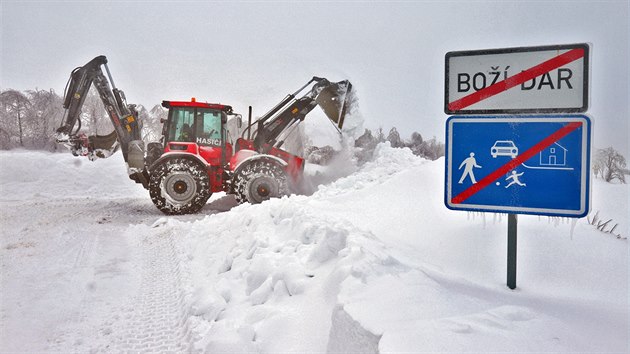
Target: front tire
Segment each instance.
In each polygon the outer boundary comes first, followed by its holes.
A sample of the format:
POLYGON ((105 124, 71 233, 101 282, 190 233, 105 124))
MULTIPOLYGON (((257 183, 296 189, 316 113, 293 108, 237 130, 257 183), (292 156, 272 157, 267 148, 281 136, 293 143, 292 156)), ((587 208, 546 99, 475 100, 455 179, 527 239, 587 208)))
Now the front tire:
POLYGON ((207 172, 201 164, 185 158, 172 158, 161 163, 151 171, 149 186, 149 190, 152 201, 159 210, 169 215, 175 215, 195 213, 199 211, 204 206, 211 195, 209 182, 209 177, 207 172))
POLYGON ((248 202, 252 204, 257 204, 269 199, 289 194, 286 172, 277 163, 261 160, 257 160, 249 163, 238 171, 234 178, 233 187, 237 201, 240 203, 248 202))

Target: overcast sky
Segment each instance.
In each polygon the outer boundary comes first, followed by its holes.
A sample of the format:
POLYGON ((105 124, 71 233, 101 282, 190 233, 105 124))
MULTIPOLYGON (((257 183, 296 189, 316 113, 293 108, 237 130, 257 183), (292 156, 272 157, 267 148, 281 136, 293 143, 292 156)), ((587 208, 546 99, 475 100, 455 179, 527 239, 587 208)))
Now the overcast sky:
POLYGON ((199 100, 229 104, 245 115, 248 105, 253 105, 255 115, 259 115, 314 76, 324 76, 333 81, 350 79, 355 88, 366 127, 372 128, 397 126, 404 138, 416 130, 426 138, 433 136, 444 142, 444 55, 450 51, 588 42, 592 44, 591 102, 588 113, 594 120, 594 144, 598 147, 614 146, 629 156, 629 7, 629 1, 504 1, 306 2, 233 2, 113 1, 98 2, 14 1, 2 0, 0 88, 5 89, 53 89, 61 95, 71 70, 102 54, 107 55, 116 85, 125 91, 129 102, 151 106, 165 100, 186 100, 194 96, 199 100))

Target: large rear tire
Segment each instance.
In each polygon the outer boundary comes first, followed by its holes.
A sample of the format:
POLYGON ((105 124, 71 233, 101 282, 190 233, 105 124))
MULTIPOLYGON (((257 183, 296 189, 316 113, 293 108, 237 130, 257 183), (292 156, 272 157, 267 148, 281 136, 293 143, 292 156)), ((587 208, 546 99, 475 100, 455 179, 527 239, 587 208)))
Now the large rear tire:
POLYGON ((165 161, 156 166, 151 172, 149 184, 149 190, 152 201, 158 209, 166 214, 173 215, 196 213, 204 206, 211 195, 209 184, 209 177, 207 172, 201 164, 185 158, 173 158, 165 161))
POLYGON ((248 202, 252 204, 257 204, 269 199, 289 194, 286 172, 276 163, 270 161, 260 160, 249 162, 249 163, 236 172, 233 183, 236 200, 240 203, 248 202))

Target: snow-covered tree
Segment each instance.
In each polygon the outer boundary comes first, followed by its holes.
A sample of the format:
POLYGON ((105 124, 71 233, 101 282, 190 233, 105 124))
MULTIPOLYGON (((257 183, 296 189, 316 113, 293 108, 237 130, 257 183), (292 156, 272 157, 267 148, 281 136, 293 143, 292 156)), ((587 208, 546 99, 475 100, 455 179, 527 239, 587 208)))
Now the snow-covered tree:
POLYGON ((364 134, 355 140, 355 146, 358 147, 364 148, 372 146, 372 147, 376 145, 377 143, 376 139, 372 134, 370 130, 366 128, 364 134))
POLYGON ((385 142, 386 140, 384 132, 382 127, 379 127, 375 134, 375 136, 377 143, 385 142))
POLYGON ((400 136, 400 135, 395 127, 392 127, 390 130, 386 140, 389 141, 391 146, 395 148, 400 148, 405 146, 400 136))
POLYGON ((156 105, 148 111, 142 106, 138 106, 139 117, 143 124, 142 129, 142 137, 145 143, 159 141, 162 133, 162 125, 161 120, 167 118, 168 111, 160 105, 156 105))
MULTIPOLYGON (((424 157, 431 160, 435 160, 442 156, 444 156, 445 152, 445 148, 444 144, 437 140, 435 136, 429 140, 423 141, 419 144, 415 145, 411 148, 413 153, 416 155, 424 157)), ((421 137, 416 137, 416 141, 421 140, 421 137)))
POLYGON ((597 150, 593 167, 596 177, 598 173, 603 177, 606 182, 610 182, 617 178, 620 182, 625 183, 625 176, 626 160, 624 156, 611 147, 597 150))
POLYGON ((415 155, 420 155, 420 154, 422 150, 423 142, 424 144, 423 139, 420 133, 416 132, 412 132, 411 138, 409 142, 404 145, 410 148, 415 155))
MULTIPOLYGON (((26 95, 16 90, 9 89, 0 93, 0 111, 2 115, 1 118, 4 131, 10 134, 9 139, 13 136, 17 136, 19 141, 19 146, 24 146, 24 119, 26 115, 26 112, 30 105, 30 103, 26 95)), ((11 146, 11 141, 7 142, 3 142, 3 145, 7 143, 11 146)))
POLYGON ((30 105, 27 111, 27 115, 28 136, 30 139, 30 147, 37 149, 55 150, 56 145, 54 142, 54 133, 61 119, 63 113, 62 100, 53 90, 36 90, 27 91, 29 99, 30 105))

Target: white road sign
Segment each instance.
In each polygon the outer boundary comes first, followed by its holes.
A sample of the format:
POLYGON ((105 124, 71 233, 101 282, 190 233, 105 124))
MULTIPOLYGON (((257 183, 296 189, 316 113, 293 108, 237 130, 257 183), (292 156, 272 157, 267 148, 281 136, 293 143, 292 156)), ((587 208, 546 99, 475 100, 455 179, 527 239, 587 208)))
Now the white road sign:
POLYGON ((445 110, 446 114, 514 113, 586 112, 588 106, 589 68, 589 44, 570 44, 564 45, 496 49, 450 52, 446 54, 445 95, 445 110))

